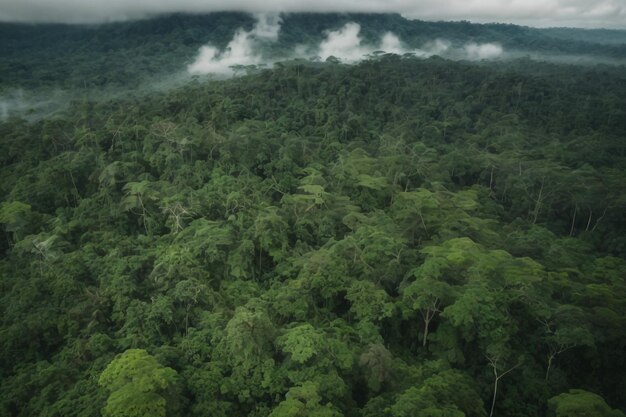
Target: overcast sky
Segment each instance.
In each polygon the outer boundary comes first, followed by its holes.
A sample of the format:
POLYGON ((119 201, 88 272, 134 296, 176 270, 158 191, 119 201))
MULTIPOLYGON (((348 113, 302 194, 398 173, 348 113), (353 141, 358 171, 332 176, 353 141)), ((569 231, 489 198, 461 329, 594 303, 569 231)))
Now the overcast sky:
POLYGON ((296 11, 329 12, 357 11, 364 12, 397 12, 408 18, 428 20, 469 20, 475 22, 503 22, 542 27, 551 26, 626 28, 626 0, 313 0, 121 0, 0 0, 0 21, 52 22, 99 22, 139 18, 155 14, 174 12, 204 12, 230 10, 257 12, 285 12, 296 11))

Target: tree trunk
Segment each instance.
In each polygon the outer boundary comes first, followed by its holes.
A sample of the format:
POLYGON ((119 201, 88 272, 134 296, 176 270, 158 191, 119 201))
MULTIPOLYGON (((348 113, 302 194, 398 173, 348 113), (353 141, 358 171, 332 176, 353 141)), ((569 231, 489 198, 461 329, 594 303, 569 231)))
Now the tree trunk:
POLYGON ((551 369, 551 365, 555 356, 555 354, 552 354, 548 355, 548 365, 546 370, 545 381, 547 382, 549 377, 549 373, 551 369))
POLYGON ((541 186, 538 197, 536 201, 533 217, 533 221, 532 224, 535 224, 538 218, 539 213, 542 205, 543 192, 544 186, 544 180, 542 180, 541 186))
POLYGON ((569 235, 570 237, 573 236, 574 229, 577 212, 577 206, 576 204, 572 221, 569 235))
POLYGON ((585 231, 589 231, 589 230, 591 223, 592 219, 592 215, 593 213, 591 209, 590 208, 589 213, 587 225, 585 231))
POLYGON ((494 411, 496 399, 497 394, 499 377, 498 376, 496 370, 494 366, 494 376, 495 374, 494 388, 492 402, 490 413, 489 417, 492 417, 494 411))

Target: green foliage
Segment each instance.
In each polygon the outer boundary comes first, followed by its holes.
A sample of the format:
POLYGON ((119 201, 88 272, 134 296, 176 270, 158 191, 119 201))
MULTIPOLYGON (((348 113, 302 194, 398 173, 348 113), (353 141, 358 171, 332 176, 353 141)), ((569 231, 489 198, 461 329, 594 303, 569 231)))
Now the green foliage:
POLYGON ((274 327, 266 313, 260 309, 251 309, 244 307, 238 307, 234 315, 226 326, 224 338, 222 341, 228 357, 233 364, 240 365, 245 369, 255 366, 265 353, 270 349, 272 341, 274 337, 274 327))
POLYGON ((317 331, 309 324, 304 324, 287 330, 284 335, 277 339, 277 342, 284 352, 290 354, 292 360, 298 363, 303 363, 320 352, 321 348, 324 343, 324 335, 317 331))
POLYGON ((573 389, 552 398, 548 402, 551 410, 556 417, 593 417, 597 416, 616 417, 623 417, 624 413, 618 410, 611 409, 599 395, 583 390, 577 389, 573 389))
POLYGON ((110 392, 106 405, 103 411, 103 415, 113 417, 166 416, 168 408, 172 409, 172 405, 167 403, 167 399, 177 382, 177 374, 173 369, 160 365, 154 357, 148 354, 145 350, 131 349, 118 356, 108 365, 99 378, 99 384, 110 392))
POLYGON ((416 387, 411 387, 397 396, 394 404, 389 410, 392 417, 407 417, 416 415, 432 417, 443 417, 486 416, 482 401, 467 377, 458 371, 447 370, 427 378, 423 383, 416 387))
POLYGON ((286 395, 286 399, 279 404, 271 413, 270 417, 340 417, 343 415, 330 404, 320 404, 321 398, 317 392, 317 387, 314 383, 308 382, 300 386, 291 388, 286 395))
MULTIPOLYGON (((227 80, 198 79, 159 90, 88 98, 91 86, 134 86, 149 71, 169 71, 187 63, 207 40, 224 47, 238 25, 250 30, 254 21, 247 15, 226 13, 213 16, 177 16, 97 27, 74 27, 61 36, 56 27, 0 27, 1 43, 0 85, 80 86, 80 99, 50 117, 8 118, 0 123, 0 224, 0 416, 149 416, 485 416, 489 411, 502 416, 621 415, 625 407, 626 251, 625 75, 622 67, 557 65, 525 59, 475 63, 378 54, 353 67, 336 62, 288 61, 227 80), (80 64, 57 50, 75 51, 79 36, 92 36, 104 50, 80 49, 80 64), (45 34, 46 53, 16 49, 39 31, 45 34), (169 58, 149 59, 167 46, 169 58)), ((408 21, 399 16, 288 14, 270 53, 277 57, 301 43, 321 41, 323 29, 337 29, 350 20, 360 22, 364 39, 374 42, 390 28, 411 46, 419 47, 439 34, 461 47, 467 39, 570 53, 594 47, 550 38, 556 32, 502 25, 408 21)), ((624 56, 616 44, 595 50, 596 55, 624 56)))
POLYGON ((366 371, 368 375, 367 380, 368 387, 375 392, 379 391, 384 383, 390 381, 392 374, 393 359, 391 353, 381 343, 376 343, 370 345, 366 351, 361 354, 359 363, 366 371))
POLYGON ((16 232, 28 224, 28 217, 31 211, 31 207, 27 204, 22 203, 18 201, 10 202, 3 202, 0 211, 0 223, 4 224, 7 231, 12 232, 16 232))
POLYGON ((393 314, 393 305, 389 296, 384 290, 376 288, 375 284, 365 281, 355 281, 347 290, 346 299, 350 301, 351 305, 350 309, 358 320, 377 322, 393 314))

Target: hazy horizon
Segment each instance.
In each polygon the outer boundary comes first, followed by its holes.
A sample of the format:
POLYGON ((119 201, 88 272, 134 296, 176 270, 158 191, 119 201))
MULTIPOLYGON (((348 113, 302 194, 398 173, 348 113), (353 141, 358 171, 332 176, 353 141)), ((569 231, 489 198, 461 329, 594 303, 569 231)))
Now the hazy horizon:
POLYGON ((626 0, 605 0, 590 2, 583 0, 530 0, 523 2, 512 0, 486 0, 479 2, 463 2, 456 0, 406 0, 374 1, 339 0, 335 1, 321 0, 313 4, 303 1, 271 0, 260 3, 249 0, 220 1, 184 0, 173 2, 166 0, 149 0, 131 3, 121 0, 93 0, 89 1, 69 0, 0 0, 0 22, 42 23, 102 23, 145 19, 173 13, 185 13, 200 14, 224 11, 234 11, 254 13, 289 13, 293 12, 336 13, 400 13, 404 18, 432 21, 469 21, 475 23, 507 23, 541 28, 552 27, 571 27, 593 29, 626 29, 626 0))

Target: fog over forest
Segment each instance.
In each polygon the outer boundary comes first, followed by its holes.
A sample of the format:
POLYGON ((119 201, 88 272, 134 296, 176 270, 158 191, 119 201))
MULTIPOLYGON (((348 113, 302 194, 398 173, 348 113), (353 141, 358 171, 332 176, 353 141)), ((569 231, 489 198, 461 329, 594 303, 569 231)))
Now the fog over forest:
POLYGON ((320 0, 313 2, 302 0, 269 0, 261 2, 252 0, 222 0, 209 2, 201 0, 181 0, 174 2, 167 0, 147 0, 139 2, 130 2, 123 0, 92 0, 87 2, 71 0, 1 0, 0 21, 90 23, 143 18, 166 13, 201 13, 231 11, 255 13, 285 13, 302 12, 325 13, 398 13, 410 19, 439 20, 468 20, 481 23, 491 22, 512 23, 537 27, 570 27, 626 29, 626 6, 622 0, 527 0, 523 2, 496 0, 485 0, 478 2, 460 2, 453 0, 400 0, 374 1, 344 0, 320 0))
MULTIPOLYGON (((469 42, 460 47, 453 47, 449 41, 442 39, 437 39, 427 42, 420 48, 411 48, 404 45, 401 39, 391 31, 385 32, 376 44, 367 44, 360 35, 361 27, 358 23, 349 22, 339 29, 324 31, 324 39, 317 45, 297 44, 291 54, 283 57, 283 60, 295 59, 326 60, 333 57, 344 63, 351 64, 357 63, 377 53, 390 53, 400 55, 410 54, 422 58, 426 58, 437 55, 454 59, 482 60, 500 58, 503 54, 503 49, 498 43, 481 43, 469 42)), ((211 45, 204 46, 200 49, 198 57, 187 69, 192 74, 220 74, 229 75, 233 74, 235 66, 259 65, 270 66, 274 63, 261 55, 264 44, 278 41, 282 21, 279 15, 255 14, 257 20, 251 31, 237 30, 233 38, 222 51, 211 45)))
POLYGON ((626 417, 626 36, 623 0, 545 0, 461 2, 454 0, 204 2, 199 0, 164 1, 0 0, 0 417, 626 417))
MULTIPOLYGON (((275 63, 301 59, 321 63, 331 58, 345 64, 354 64, 388 53, 425 59, 434 56, 463 61, 506 61, 525 59, 586 66, 626 64, 626 54, 622 45, 626 43, 626 31, 600 30, 531 29, 512 26, 545 37, 555 44, 552 51, 543 50, 539 39, 531 45, 515 45, 506 34, 488 33, 497 26, 475 26, 476 30, 485 32, 483 36, 444 29, 445 23, 416 23, 431 26, 416 37, 403 38, 397 31, 397 19, 409 28, 414 23, 399 16, 373 29, 367 21, 362 22, 347 15, 333 23, 306 30, 306 36, 295 42, 292 33, 300 15, 274 13, 233 14, 247 17, 237 18, 225 26, 226 34, 203 41, 174 41, 176 59, 165 50, 137 48, 138 56, 121 56, 129 51, 129 45, 110 43, 107 62, 100 68, 98 62, 104 58, 96 53, 90 57, 88 53, 76 54, 69 53, 83 42, 87 46, 92 35, 95 40, 112 33, 123 36, 119 31, 138 25, 148 25, 154 20, 98 25, 36 26, 4 24, 6 33, 11 34, 11 27, 19 28, 21 36, 4 45, 4 81, 0 80, 0 118, 4 120, 11 115, 20 115, 32 121, 64 108, 74 100, 87 96, 91 100, 105 100, 129 90, 139 94, 176 87, 198 75, 221 78, 244 74, 252 68, 271 68, 275 63), (133 72, 135 82, 127 78, 115 83, 106 82, 100 89, 84 78, 77 79, 71 89, 66 87, 68 77, 60 78, 56 75, 10 80, 21 71, 13 69, 24 67, 24 61, 30 61, 38 71, 54 71, 57 67, 46 68, 49 54, 51 59, 65 60, 63 73, 79 75, 101 68, 99 78, 124 69, 115 62, 129 59, 129 67, 125 72, 133 72), (53 38, 60 36, 60 42, 40 51, 38 41, 48 30, 53 38), (571 47, 563 37, 565 33, 574 38, 580 38, 581 48, 571 47), (142 56, 141 73, 131 69, 142 56), (33 59, 41 54, 42 60, 33 59), (285 31, 290 37, 287 42, 285 31)), ((186 28, 187 33, 210 29, 211 22, 202 26, 192 15, 187 15, 191 25, 186 28)), ((464 23, 455 23, 460 28, 464 23)))

